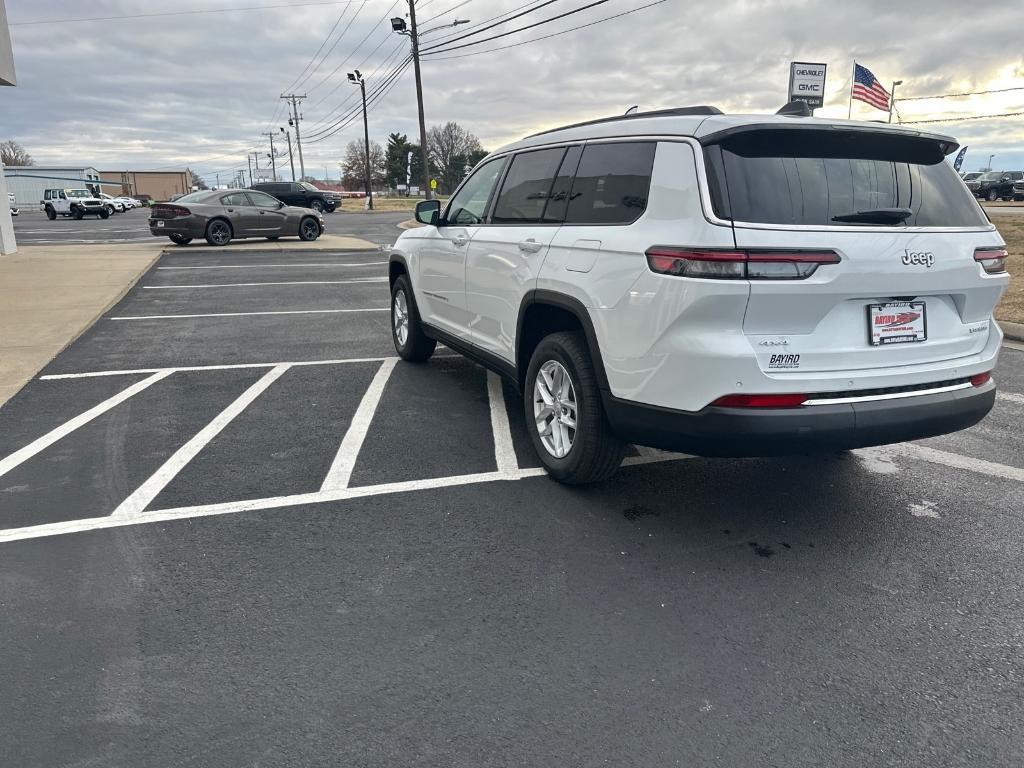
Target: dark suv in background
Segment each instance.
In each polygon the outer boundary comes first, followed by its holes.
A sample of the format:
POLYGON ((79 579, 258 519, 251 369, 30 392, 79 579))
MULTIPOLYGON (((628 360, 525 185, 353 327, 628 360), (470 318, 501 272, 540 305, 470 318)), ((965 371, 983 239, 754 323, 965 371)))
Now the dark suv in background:
POLYGON ((989 171, 974 179, 966 182, 969 189, 978 198, 993 202, 1002 199, 1013 199, 1016 193, 1013 188, 1016 183, 1024 181, 1024 171, 989 171))
POLYGON ((253 184, 251 188, 267 193, 288 205, 311 208, 319 212, 325 211, 332 212, 341 205, 341 196, 331 191, 321 190, 306 182, 269 182, 253 184))

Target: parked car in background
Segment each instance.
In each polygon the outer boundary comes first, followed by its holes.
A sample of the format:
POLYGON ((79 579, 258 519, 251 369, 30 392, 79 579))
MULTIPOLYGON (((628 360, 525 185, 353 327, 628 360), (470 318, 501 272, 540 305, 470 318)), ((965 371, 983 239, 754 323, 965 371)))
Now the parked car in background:
POLYGON ((325 211, 332 212, 341 205, 341 195, 332 191, 321 190, 307 182, 267 182, 255 184, 250 188, 264 192, 291 206, 311 208, 317 211, 325 211))
POLYGON ((977 178, 966 183, 968 187, 976 197, 992 202, 1011 199, 1014 195, 1013 186, 1016 182, 1024 181, 1024 171, 991 171, 983 174, 977 178))
POLYGON ((305 241, 315 241, 325 229, 322 213, 305 208, 290 206, 258 190, 234 190, 205 190, 184 195, 171 202, 153 204, 149 223, 151 234, 168 238, 177 245, 186 245, 196 238, 203 237, 211 245, 224 246, 234 239, 262 237, 275 241, 281 237, 296 236, 305 241))
POLYGON ((97 216, 103 219, 109 218, 110 212, 104 201, 97 197, 88 189, 46 189, 44 193, 43 207, 48 219, 52 220, 56 219, 58 215, 80 219, 88 215, 97 216))
POLYGON ((1020 181, 1015 183, 1014 184, 1012 189, 1013 195, 1013 201, 1024 201, 1024 181, 1020 181))
POLYGON ((104 202, 110 214, 124 212, 126 208, 123 202, 116 198, 106 193, 100 193, 99 198, 104 202))
POLYGON ((130 210, 135 208, 139 206, 139 202, 130 197, 120 196, 115 199, 121 202, 124 206, 126 210, 130 210))
POLYGON ((601 480, 617 468, 629 443, 713 457, 817 453, 912 440, 965 429, 985 417, 995 402, 994 370, 1003 335, 991 314, 1008 284, 1006 244, 945 159, 959 144, 950 136, 902 128, 784 116, 726 115, 711 106, 612 117, 536 134, 491 154, 472 171, 446 205, 436 200, 418 202, 415 217, 424 226, 403 231, 392 247, 389 262, 393 346, 404 361, 426 361, 440 343, 506 376, 523 394, 524 419, 540 461, 553 477, 568 484, 601 480))
POLYGON ((11 215, 15 216, 19 215, 20 211, 18 207, 17 207, 15 195, 12 193, 8 192, 8 200, 10 208, 11 215))
POLYGON ((962 178, 965 183, 979 178, 984 172, 978 171, 980 172, 968 172, 961 175, 962 178))

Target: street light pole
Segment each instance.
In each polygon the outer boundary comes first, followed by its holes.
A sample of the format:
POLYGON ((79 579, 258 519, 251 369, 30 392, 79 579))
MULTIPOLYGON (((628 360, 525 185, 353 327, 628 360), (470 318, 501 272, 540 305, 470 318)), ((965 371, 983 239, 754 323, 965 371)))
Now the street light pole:
POLYGON ((987 167, 988 165, 988 170, 991 171, 992 169, 992 161, 995 155, 994 154, 990 154, 988 160, 987 167))
POLYGON ((890 104, 889 109, 888 122, 891 123, 892 121, 893 112, 895 107, 895 94, 897 86, 903 84, 903 80, 895 80, 892 84, 892 89, 890 93, 890 104))
POLYGON ((300 96, 293 94, 289 94, 279 97, 291 103, 293 115, 289 120, 289 124, 294 126, 296 133, 296 145, 299 156, 301 173, 300 180, 305 177, 304 163, 301 145, 300 127, 299 124, 302 118, 298 111, 298 102, 306 98, 305 95, 300 96))
POLYGON ((365 81, 358 69, 352 73, 348 73, 348 79, 354 84, 358 84, 361 90, 364 123, 365 175, 365 184, 368 204, 367 205, 368 210, 373 210, 372 179, 370 160, 370 146, 369 142, 367 108, 366 101, 365 81))
POLYGON ((286 135, 287 144, 289 153, 289 159, 291 170, 292 182, 296 181, 295 176, 294 159, 292 149, 292 145, 290 137, 290 132, 283 127, 279 127, 280 131, 286 135))

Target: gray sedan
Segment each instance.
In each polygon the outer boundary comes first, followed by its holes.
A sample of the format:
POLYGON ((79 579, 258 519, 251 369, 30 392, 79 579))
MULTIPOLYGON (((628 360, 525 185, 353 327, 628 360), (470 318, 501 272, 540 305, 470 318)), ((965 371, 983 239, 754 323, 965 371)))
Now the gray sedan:
POLYGON ((254 190, 215 190, 194 192, 169 203, 161 203, 153 206, 149 222, 151 234, 170 238, 176 245, 186 245, 196 238, 203 237, 210 245, 225 246, 233 239, 260 237, 275 240, 281 237, 296 236, 305 241, 314 241, 326 230, 322 213, 310 209, 288 206, 267 194, 254 190))

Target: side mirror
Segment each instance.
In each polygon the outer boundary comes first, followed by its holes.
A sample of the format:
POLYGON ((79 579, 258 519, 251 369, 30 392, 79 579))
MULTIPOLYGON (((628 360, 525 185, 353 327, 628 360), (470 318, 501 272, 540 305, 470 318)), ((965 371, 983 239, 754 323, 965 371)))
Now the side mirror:
POLYGON ((282 208, 286 207, 286 204, 284 202, 278 201, 277 206, 278 209, 282 209, 282 208))
POLYGON ((440 201, 436 200, 425 200, 417 202, 415 209, 415 220, 420 223, 432 226, 437 226, 440 218, 440 201))

